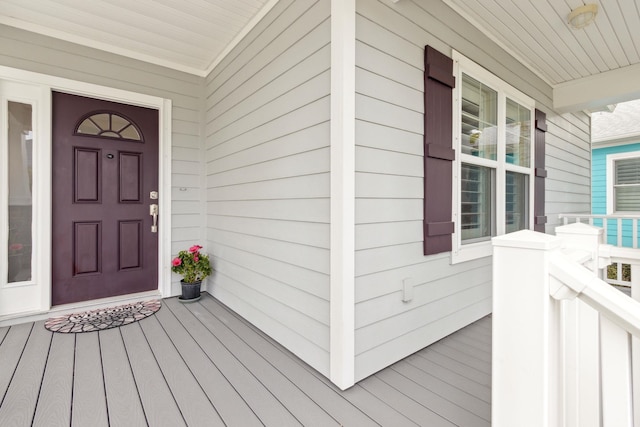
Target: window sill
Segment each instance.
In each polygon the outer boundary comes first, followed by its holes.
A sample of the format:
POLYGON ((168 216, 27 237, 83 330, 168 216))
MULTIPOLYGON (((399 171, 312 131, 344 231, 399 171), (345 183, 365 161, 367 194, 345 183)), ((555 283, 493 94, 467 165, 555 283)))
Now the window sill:
POLYGON ((471 244, 461 245, 454 249, 451 253, 451 264, 456 264, 486 257, 492 256, 493 252, 493 247, 490 240, 485 242, 471 244))

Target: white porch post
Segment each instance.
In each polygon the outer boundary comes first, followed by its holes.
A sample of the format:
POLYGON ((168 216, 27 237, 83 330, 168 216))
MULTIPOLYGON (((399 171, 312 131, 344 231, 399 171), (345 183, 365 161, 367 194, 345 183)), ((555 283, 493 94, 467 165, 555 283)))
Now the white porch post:
MULTIPOLYGON (((566 397, 564 401, 565 427, 595 427, 600 425, 600 358, 599 315, 596 310, 578 301, 570 301, 565 304, 563 312, 564 331, 563 338, 563 381, 564 389, 562 395, 566 397)), ((556 228, 556 235, 562 239, 562 246, 567 249, 588 252, 591 258, 591 268, 595 275, 600 275, 601 271, 598 261, 600 253, 600 244, 604 243, 603 229, 582 223, 573 223, 556 228)))
POLYGON ((559 303, 550 297, 549 261, 553 251, 560 248, 561 240, 557 237, 527 230, 523 230, 494 238, 493 275, 493 345, 492 368, 492 426, 497 427, 528 426, 545 427, 561 425, 557 409, 557 338, 550 326, 557 323, 557 308, 559 303))
POLYGON ((356 9, 355 0, 331 0, 331 186, 330 303, 330 379, 343 390, 352 386, 355 381, 355 27, 356 9))

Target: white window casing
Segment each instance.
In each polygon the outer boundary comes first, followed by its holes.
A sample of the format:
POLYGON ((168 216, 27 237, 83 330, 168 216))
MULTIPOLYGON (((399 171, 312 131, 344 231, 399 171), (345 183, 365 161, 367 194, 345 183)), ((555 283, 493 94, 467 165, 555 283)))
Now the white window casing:
MULTIPOLYGON (((453 236, 451 260, 454 264, 492 255, 491 237, 506 234, 507 174, 511 173, 510 183, 522 183, 522 176, 529 188, 524 200, 516 197, 512 200, 526 209, 527 216, 525 228, 533 229, 534 220, 533 202, 534 168, 534 133, 535 101, 467 58, 453 50, 454 74, 456 81, 453 103, 453 146, 456 152, 456 159, 453 166, 453 204, 452 209, 455 226, 453 236), (463 101, 462 96, 463 74, 497 93, 497 115, 495 119, 496 126, 484 127, 483 132, 495 132, 496 144, 495 153, 481 154, 469 152, 469 143, 463 144, 462 127, 463 101), (487 168, 491 169, 494 182, 493 193, 490 198, 494 209, 490 218, 490 232, 484 238, 470 238, 469 234, 464 238, 462 227, 462 176, 463 164, 487 168), (524 128, 528 133, 528 162, 507 162, 507 139, 511 130, 507 131, 507 100, 513 101, 511 107, 516 103, 529 113, 529 126, 524 128)), ((509 198, 517 196, 510 191, 509 198)), ((516 216, 513 221, 522 220, 516 216)), ((516 185, 509 185, 512 190, 516 185)), ((478 112, 479 123, 481 118, 478 112)))
MULTIPOLYGON (((606 189, 606 209, 607 215, 610 215, 618 213, 636 213, 639 211, 629 210, 620 210, 616 202, 616 181, 618 165, 618 161, 632 161, 637 160, 640 164, 640 153, 636 151, 619 153, 610 154, 606 155, 606 181, 605 185, 606 189)), ((634 187, 638 184, 624 184, 625 187, 634 187)))

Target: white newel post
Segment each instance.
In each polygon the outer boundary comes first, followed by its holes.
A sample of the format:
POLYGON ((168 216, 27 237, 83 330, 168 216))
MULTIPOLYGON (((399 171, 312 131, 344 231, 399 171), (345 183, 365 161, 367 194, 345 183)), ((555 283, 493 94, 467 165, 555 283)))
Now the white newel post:
MULTIPOLYGON (((564 382, 563 386, 565 422, 565 427, 595 427, 600 425, 600 357, 599 315, 596 310, 577 300, 565 302, 563 313, 564 331, 563 336, 564 358, 563 362, 564 382)), ((562 245, 564 249, 587 252, 592 260, 589 266, 596 276, 600 275, 602 266, 598 264, 600 253, 600 246, 604 241, 603 229, 590 225, 579 223, 574 223, 556 228, 556 235, 562 239, 562 245)))
POLYGON ((561 246, 561 238, 527 230, 517 232, 493 238, 493 335, 492 370, 492 426, 497 427, 549 427, 561 425, 562 421, 559 416, 557 323, 559 302, 551 298, 549 292, 549 259, 561 246))

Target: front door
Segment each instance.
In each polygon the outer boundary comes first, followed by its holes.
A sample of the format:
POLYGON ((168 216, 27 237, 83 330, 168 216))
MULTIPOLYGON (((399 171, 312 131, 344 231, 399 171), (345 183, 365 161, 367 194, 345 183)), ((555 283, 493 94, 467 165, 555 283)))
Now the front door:
POLYGON ((149 214, 158 201, 158 143, 159 135, 157 110, 62 93, 54 92, 52 98, 53 128, 52 169, 52 306, 157 289, 158 236, 154 216, 149 214))

